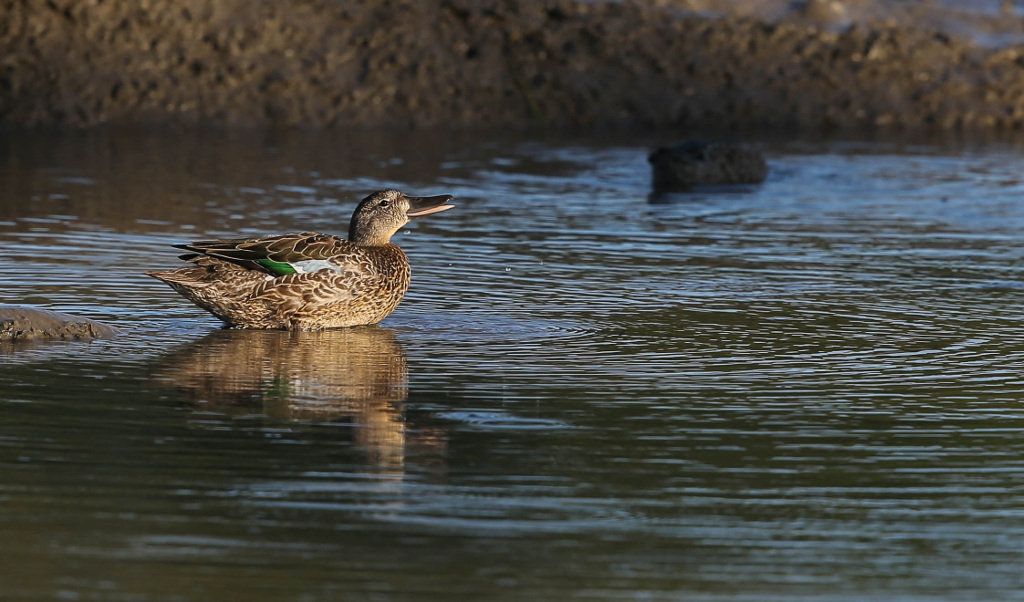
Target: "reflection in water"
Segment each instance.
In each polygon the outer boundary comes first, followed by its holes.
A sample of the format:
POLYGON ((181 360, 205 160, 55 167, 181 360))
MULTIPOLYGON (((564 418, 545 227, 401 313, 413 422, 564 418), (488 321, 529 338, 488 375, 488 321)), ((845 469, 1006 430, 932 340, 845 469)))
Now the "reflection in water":
POLYGON ((403 404, 408 395, 408 371, 405 353, 391 331, 374 326, 311 332, 220 330, 182 348, 163 359, 157 379, 180 388, 189 402, 223 410, 238 407, 249 409, 260 404, 260 412, 271 419, 321 422, 350 418, 353 425, 355 443, 378 465, 397 468, 403 464, 406 440, 406 426, 403 415, 403 404))
POLYGON ((653 191, 647 194, 647 202, 652 205, 670 205, 676 203, 699 202, 718 202, 722 196, 741 196, 755 194, 758 190, 758 185, 736 184, 732 185, 708 185, 695 187, 689 190, 668 192, 653 191))

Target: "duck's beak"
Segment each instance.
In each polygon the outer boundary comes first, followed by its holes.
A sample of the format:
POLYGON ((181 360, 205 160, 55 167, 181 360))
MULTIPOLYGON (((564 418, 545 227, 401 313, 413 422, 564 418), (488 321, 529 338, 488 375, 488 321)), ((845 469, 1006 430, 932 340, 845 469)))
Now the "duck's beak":
POLYGON ((454 198, 452 195, 441 195, 429 197, 407 197, 410 207, 405 214, 410 218, 420 217, 447 210, 455 206, 446 204, 454 198))

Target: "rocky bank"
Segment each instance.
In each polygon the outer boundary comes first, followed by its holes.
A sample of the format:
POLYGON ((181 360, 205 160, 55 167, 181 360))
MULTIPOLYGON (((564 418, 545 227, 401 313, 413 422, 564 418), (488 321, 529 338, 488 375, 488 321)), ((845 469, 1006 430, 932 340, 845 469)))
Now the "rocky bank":
MULTIPOLYGON (((1024 126, 1024 45, 982 46, 972 39, 927 26, 882 21, 844 23, 812 18, 771 22, 757 17, 689 11, 685 2, 536 0, 291 0, 0 0, 0 123, 10 126, 93 126, 101 124, 344 126, 455 126, 656 127, 677 126, 843 128, 874 126, 949 128, 1024 126)), ((808 18, 825 4, 808 2, 808 18)))

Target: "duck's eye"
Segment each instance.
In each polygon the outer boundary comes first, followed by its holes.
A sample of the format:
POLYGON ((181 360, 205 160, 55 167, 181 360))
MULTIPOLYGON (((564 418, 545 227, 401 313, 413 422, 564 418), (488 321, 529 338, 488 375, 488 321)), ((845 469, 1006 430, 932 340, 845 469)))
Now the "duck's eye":
POLYGON ((378 206, 381 207, 387 207, 390 205, 390 201, 386 200, 381 200, 378 206))

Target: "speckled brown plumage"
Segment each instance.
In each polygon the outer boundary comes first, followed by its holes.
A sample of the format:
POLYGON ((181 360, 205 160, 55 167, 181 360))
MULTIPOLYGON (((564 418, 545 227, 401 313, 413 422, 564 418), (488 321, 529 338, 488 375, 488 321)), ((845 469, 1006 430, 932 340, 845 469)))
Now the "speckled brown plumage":
POLYGON ((175 270, 147 273, 166 283, 195 304, 235 327, 268 329, 312 330, 378 323, 395 310, 409 287, 411 271, 407 255, 390 240, 391 236, 412 218, 451 209, 448 195, 423 198, 409 197, 396 190, 388 189, 371 194, 360 203, 353 215, 348 241, 333 235, 306 232, 258 238, 195 242, 176 246, 190 252, 180 257, 191 265, 175 270))

